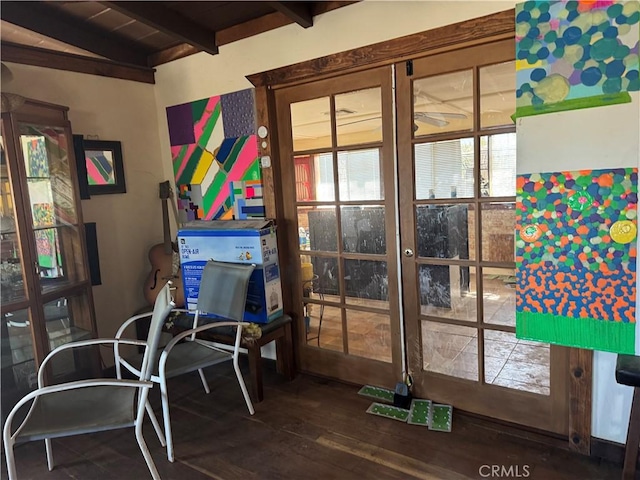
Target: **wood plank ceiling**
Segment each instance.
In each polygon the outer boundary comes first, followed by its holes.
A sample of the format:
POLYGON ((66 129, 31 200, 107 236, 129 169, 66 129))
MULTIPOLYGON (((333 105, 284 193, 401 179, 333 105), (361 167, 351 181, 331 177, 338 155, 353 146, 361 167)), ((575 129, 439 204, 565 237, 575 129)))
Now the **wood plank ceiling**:
POLYGON ((214 55, 218 53, 217 47, 293 23, 303 28, 313 27, 314 16, 354 3, 354 1, 98 1, 2 1, 0 34, 4 61, 59 67, 62 63, 71 65, 89 61, 101 65, 97 73, 128 68, 153 73, 152 67, 201 51, 214 55))

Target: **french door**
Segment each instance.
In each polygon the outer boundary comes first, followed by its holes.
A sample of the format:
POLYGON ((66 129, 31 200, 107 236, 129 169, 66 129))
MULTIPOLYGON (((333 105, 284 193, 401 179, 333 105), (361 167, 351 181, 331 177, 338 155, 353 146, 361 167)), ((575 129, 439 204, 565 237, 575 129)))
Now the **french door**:
POLYGON ((516 109, 514 46, 513 39, 431 56, 396 65, 398 129, 399 184, 407 187, 399 190, 402 258, 401 263, 408 364, 414 381, 414 394, 476 413, 563 434, 568 430, 568 349, 515 338, 515 262, 514 253, 516 149, 514 123, 511 118, 516 109))
POLYGON ((568 430, 568 351, 563 348, 515 339, 515 126, 510 117, 515 110, 515 75, 513 39, 433 55, 395 65, 275 90, 286 241, 294 286, 290 311, 296 312, 298 365, 304 371, 362 384, 369 383, 392 388, 407 370, 413 379, 413 396, 450 404, 470 412, 563 434, 568 430), (395 103, 391 87, 395 74, 395 103))
POLYGON ((392 386, 402 375, 397 258, 394 159, 393 105, 391 66, 275 91, 282 177, 288 251, 293 265, 293 310, 297 312, 297 343, 298 365, 301 370, 362 384, 369 383, 392 386))

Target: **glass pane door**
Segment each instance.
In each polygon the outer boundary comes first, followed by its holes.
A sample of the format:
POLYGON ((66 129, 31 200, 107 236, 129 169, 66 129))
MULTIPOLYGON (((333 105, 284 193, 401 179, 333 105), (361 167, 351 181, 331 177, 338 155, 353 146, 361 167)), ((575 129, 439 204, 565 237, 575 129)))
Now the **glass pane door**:
POLYGON ((415 382, 414 395, 454 405, 464 410, 560 433, 566 433, 568 412, 566 383, 568 362, 565 349, 517 339, 515 335, 515 183, 516 165, 515 126, 510 117, 515 110, 515 67, 511 40, 414 60, 413 76, 406 76, 406 68, 397 68, 398 116, 399 184, 413 187, 400 190, 401 244, 404 252, 402 267, 408 363, 415 382))
POLYGON ((291 260, 300 271, 292 309, 299 311, 298 331, 302 369, 357 382, 393 385, 397 378, 401 378, 395 234, 393 131, 391 117, 391 72, 388 67, 363 74, 348 75, 337 81, 322 81, 309 85, 287 88, 276 93, 280 115, 277 122, 292 134, 289 138, 281 138, 280 147, 285 185, 287 218, 291 220, 290 246, 296 257, 291 260))

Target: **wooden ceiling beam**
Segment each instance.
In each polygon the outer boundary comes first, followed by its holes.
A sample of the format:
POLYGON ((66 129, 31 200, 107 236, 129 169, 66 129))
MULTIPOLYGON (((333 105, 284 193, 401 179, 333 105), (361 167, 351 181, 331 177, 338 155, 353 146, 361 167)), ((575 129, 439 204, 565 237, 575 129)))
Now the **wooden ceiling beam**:
POLYGON ((216 32, 206 28, 182 15, 178 12, 163 6, 161 2, 123 1, 103 1, 102 4, 111 8, 140 22, 157 29, 166 34, 177 38, 201 50, 214 55, 218 53, 218 47, 216 43, 216 32))
POLYGON ((94 58, 39 48, 15 44, 3 41, 0 45, 3 62, 22 64, 102 76, 153 84, 155 84, 154 69, 134 66, 127 64, 121 64, 102 59, 94 58))
POLYGON ((1 4, 0 16, 3 20, 46 36, 94 53, 115 61, 146 67, 148 51, 144 51, 135 43, 96 28, 81 23, 79 19, 63 12, 59 9, 51 7, 44 2, 26 2, 8 1, 1 4))
POLYGON ((313 15, 308 5, 304 3, 296 2, 270 1, 266 3, 277 11, 281 12, 296 23, 304 28, 310 28, 313 24, 313 15))
MULTIPOLYGON (((279 12, 274 12, 258 18, 218 31, 216 37, 218 47, 219 46, 225 45, 293 23, 292 19, 279 12)), ((197 53, 198 49, 190 45, 183 44, 168 48, 150 55, 149 60, 149 65, 156 66, 176 60, 197 53)), ((325 1, 316 3, 315 12, 315 16, 358 2, 352 1, 325 1)))

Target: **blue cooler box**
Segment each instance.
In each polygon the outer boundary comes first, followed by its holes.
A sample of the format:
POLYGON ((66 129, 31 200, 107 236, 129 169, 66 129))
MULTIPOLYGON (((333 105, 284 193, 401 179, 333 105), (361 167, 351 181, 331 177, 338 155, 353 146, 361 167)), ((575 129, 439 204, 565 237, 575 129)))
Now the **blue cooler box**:
POLYGON ((283 314, 283 306, 275 227, 270 220, 255 220, 199 221, 186 223, 178 233, 178 242, 186 307, 193 311, 196 307, 202 273, 207 260, 214 260, 234 263, 257 264, 251 277, 248 292, 244 320, 248 322, 267 323, 283 314))

